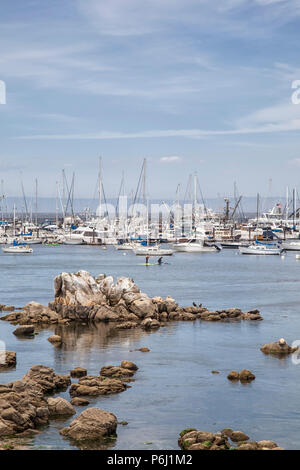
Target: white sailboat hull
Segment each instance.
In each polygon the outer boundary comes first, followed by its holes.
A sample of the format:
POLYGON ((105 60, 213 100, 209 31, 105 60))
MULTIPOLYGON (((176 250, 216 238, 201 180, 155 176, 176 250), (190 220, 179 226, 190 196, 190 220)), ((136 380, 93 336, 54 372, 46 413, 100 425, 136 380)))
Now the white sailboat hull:
POLYGON ((6 247, 2 248, 2 250, 4 253, 17 254, 28 254, 33 252, 32 248, 24 246, 14 246, 10 247, 6 247))
POLYGON ((240 247, 238 251, 242 254, 255 255, 280 255, 283 249, 279 248, 271 248, 263 246, 251 246, 247 247, 240 247))
POLYGON ((134 250, 134 252, 136 255, 145 256, 169 256, 173 255, 173 250, 169 249, 165 249, 153 247, 142 247, 134 250))
POLYGON ((216 252, 218 251, 216 247, 212 246, 206 246, 200 243, 180 243, 178 244, 174 244, 173 247, 176 252, 187 252, 192 253, 211 252, 216 252))

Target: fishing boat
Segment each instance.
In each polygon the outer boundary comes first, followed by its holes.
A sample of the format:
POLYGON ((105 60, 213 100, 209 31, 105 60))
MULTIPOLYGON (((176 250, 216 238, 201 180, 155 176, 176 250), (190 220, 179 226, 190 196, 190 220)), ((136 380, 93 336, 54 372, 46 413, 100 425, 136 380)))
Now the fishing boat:
POLYGON ((170 249, 161 248, 157 245, 153 246, 142 246, 133 250, 136 255, 147 256, 169 256, 173 255, 174 251, 170 249))
POLYGON ((239 247, 239 250, 240 254, 257 255, 280 255, 282 251, 282 248, 277 245, 271 244, 256 244, 246 247, 239 247))

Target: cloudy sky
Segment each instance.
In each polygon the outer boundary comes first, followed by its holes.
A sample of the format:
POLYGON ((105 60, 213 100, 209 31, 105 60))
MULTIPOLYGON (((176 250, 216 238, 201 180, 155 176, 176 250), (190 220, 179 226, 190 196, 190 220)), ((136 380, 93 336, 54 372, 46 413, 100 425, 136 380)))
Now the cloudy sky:
POLYGON ((69 176, 76 171, 75 193, 79 197, 92 197, 96 186, 98 157, 102 154, 105 190, 108 196, 117 195, 123 169, 128 192, 136 186, 143 158, 148 158, 148 190, 151 197, 172 198, 180 182, 183 194, 190 173, 197 172, 203 193, 208 197, 231 194, 235 180, 239 191, 246 195, 265 194, 280 195, 285 193, 285 185, 300 187, 300 105, 292 104, 292 82, 300 79, 299 37, 300 25, 300 0, 102 0, 1 0, 0 31, 0 79, 6 83, 6 104, 0 104, 0 179, 4 180, 7 196, 21 194, 21 178, 28 196, 34 191, 33 179, 38 178, 41 197, 55 195, 55 185, 63 168, 69 176))

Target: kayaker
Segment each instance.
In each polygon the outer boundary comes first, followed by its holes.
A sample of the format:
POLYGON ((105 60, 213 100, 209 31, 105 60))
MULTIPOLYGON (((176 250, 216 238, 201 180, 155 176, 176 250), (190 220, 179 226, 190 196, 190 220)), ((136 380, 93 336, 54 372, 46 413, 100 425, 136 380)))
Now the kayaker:
POLYGON ((149 259, 149 255, 147 255, 146 258, 146 265, 148 265, 149 259))
POLYGON ((162 258, 161 256, 158 260, 158 265, 161 265, 162 263, 163 256, 162 258))

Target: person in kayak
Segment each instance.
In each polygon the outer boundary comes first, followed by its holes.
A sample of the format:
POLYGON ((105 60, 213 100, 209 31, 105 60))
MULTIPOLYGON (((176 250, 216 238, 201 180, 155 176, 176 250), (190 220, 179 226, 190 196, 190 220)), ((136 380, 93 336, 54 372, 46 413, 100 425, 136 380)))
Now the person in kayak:
POLYGON ((163 256, 162 258, 161 256, 158 260, 158 264, 161 265, 162 263, 163 256))
POLYGON ((147 254, 146 259, 146 264, 147 266, 149 261, 149 257, 147 254))

